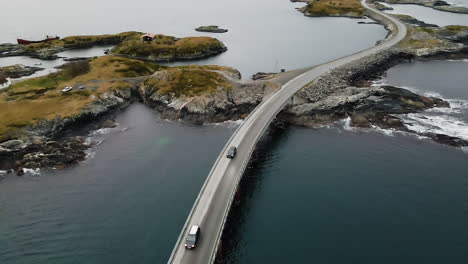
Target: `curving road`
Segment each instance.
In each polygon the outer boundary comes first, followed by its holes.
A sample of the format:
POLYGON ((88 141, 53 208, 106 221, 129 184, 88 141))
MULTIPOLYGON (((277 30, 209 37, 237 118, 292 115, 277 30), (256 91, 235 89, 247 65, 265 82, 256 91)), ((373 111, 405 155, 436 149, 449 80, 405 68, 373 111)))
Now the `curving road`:
POLYGON ((248 116, 244 122, 234 133, 216 161, 197 198, 179 237, 168 263, 205 264, 214 262, 227 215, 240 180, 257 142, 272 121, 296 92, 325 73, 333 69, 344 65, 356 60, 373 54, 388 48, 396 44, 406 36, 406 26, 396 19, 370 7, 362 0, 363 5, 370 11, 373 17, 385 23, 392 30, 392 34, 384 41, 376 46, 358 53, 317 66, 288 82, 277 91, 266 99, 248 116), (191 225, 199 225, 201 229, 201 238, 195 250, 186 250, 184 246, 185 238, 191 225), (233 160, 226 158, 226 151, 231 146, 236 146, 238 150, 237 157, 233 160))

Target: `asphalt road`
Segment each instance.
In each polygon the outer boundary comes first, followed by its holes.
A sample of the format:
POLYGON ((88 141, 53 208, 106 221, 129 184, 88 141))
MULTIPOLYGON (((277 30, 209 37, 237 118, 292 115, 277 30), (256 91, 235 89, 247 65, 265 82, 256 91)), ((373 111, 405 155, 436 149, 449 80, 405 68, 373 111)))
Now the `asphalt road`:
POLYGON ((241 126, 235 131, 216 161, 199 194, 184 226, 170 258, 168 263, 205 264, 214 262, 215 257, 229 209, 240 180, 257 142, 274 118, 296 92, 323 74, 333 69, 390 47, 396 44, 406 36, 406 26, 396 19, 370 7, 362 0, 364 7, 392 22, 393 32, 388 38, 377 46, 360 52, 313 68, 283 85, 278 91, 267 98, 249 115, 241 126), (186 250, 184 246, 185 238, 192 225, 199 225, 201 229, 201 239, 194 250, 186 250), (231 146, 236 146, 238 150, 236 158, 231 160, 226 157, 226 151, 231 146))

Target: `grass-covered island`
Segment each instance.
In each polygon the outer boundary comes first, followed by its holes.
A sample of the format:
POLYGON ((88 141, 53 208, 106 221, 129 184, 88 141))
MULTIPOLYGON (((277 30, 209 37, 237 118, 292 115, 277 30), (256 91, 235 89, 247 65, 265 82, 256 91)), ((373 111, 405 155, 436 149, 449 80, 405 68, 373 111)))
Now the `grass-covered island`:
POLYGON ((299 10, 307 16, 319 17, 328 16, 341 17, 362 18, 365 13, 365 9, 359 0, 312 0, 306 1, 307 5, 299 10))
POLYGON ((111 50, 112 54, 135 58, 144 59, 154 61, 192 60, 197 59, 204 58, 219 54, 226 51, 227 49, 223 43, 216 38, 208 37, 192 37, 178 38, 171 36, 167 36, 158 34, 160 35, 154 35, 154 39, 149 41, 144 41, 138 36, 134 36, 127 38, 111 50))
POLYGON ((156 61, 164 61, 185 60, 203 58, 219 54, 227 50, 224 44, 215 38, 207 37, 192 37, 178 38, 170 36, 160 35, 152 35, 155 37, 150 41, 144 41, 142 37, 146 34, 140 32, 125 32, 117 34, 96 35, 82 36, 71 36, 60 39, 42 43, 38 43, 27 45, 5 44, 0 44, 0 57, 15 56, 28 56, 46 60, 50 60, 58 58, 57 53, 67 50, 76 49, 88 48, 101 45, 117 45, 112 51, 115 54, 130 57, 148 59, 156 61))

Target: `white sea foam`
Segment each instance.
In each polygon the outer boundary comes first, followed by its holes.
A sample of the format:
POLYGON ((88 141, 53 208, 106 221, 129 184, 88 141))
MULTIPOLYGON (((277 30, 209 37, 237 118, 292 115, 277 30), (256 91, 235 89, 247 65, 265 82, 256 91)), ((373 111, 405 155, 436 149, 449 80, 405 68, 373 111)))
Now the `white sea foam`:
POLYGON ((398 133, 400 132, 394 129, 383 129, 379 127, 376 126, 372 126, 372 129, 378 132, 388 136, 395 136, 396 133, 398 133))
POLYGON ((458 59, 449 59, 444 61, 455 62, 461 62, 459 61, 464 62, 468 62, 468 59, 460 59, 462 60, 458 59))
POLYGON ((346 118, 339 121, 339 122, 342 126, 344 130, 351 131, 355 131, 355 128, 351 126, 351 118, 349 117, 346 118))
POLYGON ((415 113, 403 115, 401 116, 405 124, 409 129, 419 133, 426 133, 430 132, 432 133, 443 134, 468 140, 468 124, 461 120, 455 117, 447 115, 438 115, 434 116, 426 115, 424 113, 415 113))
POLYGON ((109 133, 113 130, 110 128, 103 128, 90 132, 91 137, 92 136, 101 135, 104 135, 109 133))
POLYGON ((40 170, 39 168, 35 169, 27 168, 23 168, 24 173, 30 175, 34 176, 38 176, 41 175, 40 170))

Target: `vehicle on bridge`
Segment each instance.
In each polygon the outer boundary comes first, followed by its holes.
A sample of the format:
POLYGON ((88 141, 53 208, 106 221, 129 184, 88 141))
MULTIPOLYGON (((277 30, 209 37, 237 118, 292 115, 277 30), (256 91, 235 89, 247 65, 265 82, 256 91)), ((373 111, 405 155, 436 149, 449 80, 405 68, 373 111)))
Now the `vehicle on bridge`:
POLYGON ((187 236, 185 244, 185 248, 190 249, 191 249, 195 248, 200 236, 200 228, 199 226, 193 225, 190 230, 189 234, 187 236))
POLYGON ((236 156, 237 152, 237 148, 235 146, 231 146, 228 151, 227 154, 227 158, 233 159, 236 156))

